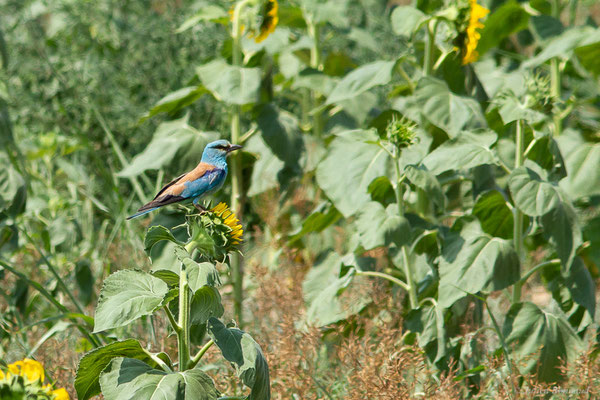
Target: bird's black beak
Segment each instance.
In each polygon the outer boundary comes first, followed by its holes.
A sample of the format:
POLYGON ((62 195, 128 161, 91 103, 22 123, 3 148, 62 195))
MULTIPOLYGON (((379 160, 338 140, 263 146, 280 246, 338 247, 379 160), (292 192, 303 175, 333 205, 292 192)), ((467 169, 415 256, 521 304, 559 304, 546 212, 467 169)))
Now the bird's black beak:
POLYGON ((242 148, 243 146, 235 144, 232 144, 227 147, 227 153, 230 153, 237 150, 242 148))

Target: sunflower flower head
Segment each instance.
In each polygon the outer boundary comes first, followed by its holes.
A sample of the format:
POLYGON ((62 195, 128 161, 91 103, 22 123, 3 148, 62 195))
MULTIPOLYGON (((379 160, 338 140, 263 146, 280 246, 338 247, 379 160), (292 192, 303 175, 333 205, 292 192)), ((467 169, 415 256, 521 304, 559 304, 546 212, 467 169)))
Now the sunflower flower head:
POLYGON ((212 212, 218 217, 220 218, 223 224, 230 228, 229 236, 231 240, 233 245, 239 244, 242 240, 243 229, 241 224, 239 224, 239 220, 233 212, 229 208, 226 203, 221 202, 216 206, 210 210, 212 212))
POLYGON ((394 115, 386 127, 386 139, 399 149, 407 147, 415 143, 416 139, 416 124, 404 117, 399 118, 394 115))
POLYGON ((277 0, 268 0, 263 2, 259 15, 260 23, 258 34, 254 39, 257 44, 267 38, 275 29, 278 22, 278 5, 277 0))
POLYGON ((481 34, 476 30, 483 28, 484 24, 478 20, 485 17, 489 13, 488 9, 478 4, 476 0, 469 0, 468 24, 467 24, 464 41, 462 49, 462 64, 465 65, 477 61, 479 55, 476 49, 481 36, 481 34))
POLYGON ((9 394, 14 398, 31 398, 53 400, 69 400, 70 398, 68 393, 64 388, 54 389, 51 384, 42 385, 45 379, 45 373, 42 364, 37 361, 26 358, 8 365, 5 370, 0 370, 0 393, 9 394))
POLYGON ((188 215, 188 233, 190 237, 188 244, 193 243, 203 256, 208 259, 219 260, 224 260, 229 252, 238 250, 237 248, 242 241, 243 229, 238 218, 229 208, 226 203, 219 203, 218 205, 200 214, 192 214, 188 215))
MULTIPOLYGON (((279 20, 278 15, 278 4, 277 0, 256 0, 248 2, 240 17, 240 25, 243 32, 247 26, 249 36, 254 38, 255 43, 263 42, 275 29, 279 20)), ((234 15, 233 10, 230 11, 231 18, 233 21, 234 15)))

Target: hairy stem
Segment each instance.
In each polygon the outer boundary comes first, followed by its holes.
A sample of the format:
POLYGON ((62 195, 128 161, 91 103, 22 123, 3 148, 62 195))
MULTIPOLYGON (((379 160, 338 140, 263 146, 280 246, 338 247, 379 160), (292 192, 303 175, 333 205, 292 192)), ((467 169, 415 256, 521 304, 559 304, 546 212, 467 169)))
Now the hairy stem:
MULTIPOLYGON (((524 217, 522 212, 515 206, 513 209, 513 224, 514 228, 513 235, 513 242, 515 250, 521 263, 523 260, 523 221, 524 217)), ((524 130, 523 121, 518 120, 516 126, 516 139, 515 162, 515 169, 523 165, 524 155, 524 130)), ((522 281, 518 281, 514 286, 513 291, 513 303, 519 302, 521 298, 521 290, 523 283, 522 281)))
MULTIPOLYGON (((231 264, 234 298, 234 311, 239 326, 243 325, 242 305, 243 301, 243 268, 241 256, 238 252, 231 255, 231 264)), ((242 175, 241 154, 234 153, 231 157, 232 183, 231 202, 231 208, 240 220, 242 219, 242 175)), ((232 51, 233 66, 242 67, 242 49, 241 45, 242 31, 242 27, 240 21, 242 11, 248 3, 248 0, 244 0, 237 3, 234 9, 232 28, 232 38, 233 42, 232 51)), ((237 145, 240 140, 241 132, 240 120, 241 118, 241 107, 238 105, 232 105, 231 130, 231 142, 237 145)))
POLYGON ((427 35, 427 39, 425 43, 424 63, 423 68, 424 75, 427 76, 431 75, 433 68, 433 62, 435 47, 435 38, 437 30, 437 26, 438 20, 434 19, 427 24, 427 30, 426 28, 427 35))
POLYGON ((180 329, 176 330, 178 341, 179 369, 181 371, 187 370, 190 358, 189 350, 190 348, 189 323, 190 306, 189 297, 189 287, 186 268, 184 263, 181 263, 180 270, 179 295, 179 316, 178 325, 180 329))
MULTIPOLYGON (((408 288, 409 299, 412 310, 418 307, 418 299, 417 290, 414 277, 414 272, 410 263, 407 246, 403 245, 401 249, 403 257, 403 262, 408 288)), ((402 183, 404 178, 401 173, 400 169, 399 160, 400 152, 397 148, 394 153, 394 163, 396 174, 396 181, 395 190, 396 200, 398 207, 398 212, 400 216, 404 216, 405 210, 403 196, 403 190, 402 183)))
MULTIPOLYGON (((311 67, 318 70, 322 70, 321 59, 320 27, 320 26, 314 22, 312 18, 307 18, 308 33, 310 38, 312 39, 312 45, 310 51, 311 60, 310 63, 311 67)), ((312 105, 313 109, 316 109, 313 116, 313 129, 314 135, 318 138, 322 136, 323 130, 322 112, 319 110, 320 102, 320 95, 313 91, 312 92, 312 105)))

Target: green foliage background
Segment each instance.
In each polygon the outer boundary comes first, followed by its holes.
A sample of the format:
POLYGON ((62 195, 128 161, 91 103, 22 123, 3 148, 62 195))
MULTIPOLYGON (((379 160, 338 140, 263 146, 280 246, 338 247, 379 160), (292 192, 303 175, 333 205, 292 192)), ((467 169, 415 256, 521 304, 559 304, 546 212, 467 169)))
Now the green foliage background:
MULTIPOLYGON (((431 374, 403 374, 403 381, 417 381, 417 391, 451 372, 462 394, 493 398, 545 384, 600 391, 598 377, 589 379, 585 388, 572 383, 569 367, 583 354, 597 364, 598 344, 596 287, 600 262, 600 144, 600 11, 594 2, 572 0, 484 1, 490 12, 483 20, 476 64, 461 64, 469 12, 468 1, 280 1, 278 27, 265 41, 257 43, 246 35, 236 43, 228 12, 236 3, 181 0, 155 1, 4 1, 0 6, 0 162, 0 272, 1 276, 0 357, 8 362, 38 353, 53 338, 71 336, 74 359, 105 343, 118 354, 99 378, 97 370, 85 396, 91 395, 121 367, 157 369, 158 363, 126 338, 143 337, 156 347, 155 309, 166 300, 178 269, 174 246, 189 239, 182 230, 153 247, 143 241, 147 225, 173 228, 184 222, 184 210, 173 207, 127 223, 124 219, 173 177, 196 166, 205 144, 217 138, 233 138, 245 147, 216 201, 241 200, 234 206, 244 226, 243 263, 250 272, 256 264, 274 274, 294 275, 301 268, 304 311, 295 318, 296 327, 320 328, 319 351, 327 355, 331 369, 338 362, 332 354, 352 334, 380 344, 385 332, 365 333, 363 322, 383 312, 398 316, 404 335, 394 344, 398 350, 409 347, 423 355, 431 374), (92 318, 102 283, 116 281, 115 296, 123 292, 122 274, 161 291, 124 320, 92 318), (395 307, 381 307, 364 284, 379 279, 395 307), (163 272, 161 276, 129 270, 110 275, 124 268, 163 272), (488 359, 498 360, 500 368, 490 369, 488 359), (545 300, 536 302, 534 291, 541 291, 545 300)), ((243 276, 232 255, 232 273, 225 267, 218 270, 225 284, 225 315, 253 333, 249 349, 261 342, 260 321, 268 316, 248 312, 258 290, 253 274, 243 276)), ((192 316, 204 329, 193 344, 201 348, 207 328, 228 361, 216 331, 243 340, 245 333, 208 316, 224 314, 221 296, 211 283, 207 293, 194 292, 192 316)), ((350 398, 354 395, 341 378, 327 390, 315 383, 317 398, 350 398)), ((279 381, 273 397, 303 396, 279 381)), ((199 372, 196 378, 208 398, 217 398, 216 392, 199 372)), ((241 23, 249 30, 256 21, 250 6, 241 23)), ((252 393, 250 398, 269 398, 263 388, 252 393)), ((250 380, 238 362, 238 374, 247 386, 250 380)), ((311 371, 317 383, 325 372, 311 371)), ((270 363, 279 361, 263 347, 270 363)))

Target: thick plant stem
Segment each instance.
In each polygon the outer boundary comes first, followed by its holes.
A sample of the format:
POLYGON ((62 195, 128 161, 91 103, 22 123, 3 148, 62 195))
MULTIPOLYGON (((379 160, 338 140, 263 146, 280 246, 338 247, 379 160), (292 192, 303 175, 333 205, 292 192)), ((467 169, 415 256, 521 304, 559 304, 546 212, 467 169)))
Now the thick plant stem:
POLYGON ((437 20, 433 19, 427 25, 427 30, 426 28, 427 36, 427 40, 425 43, 425 48, 424 59, 423 72, 425 76, 431 75, 433 70, 433 61, 435 46, 435 37, 437 29, 437 20))
MULTIPOLYGON (((401 249, 403 257, 403 261, 407 283, 408 288, 409 300, 412 309, 418 308, 418 301, 417 290, 414 277, 414 272, 410 263, 410 258, 408 254, 408 250, 406 245, 403 245, 401 249)), ((400 216, 404 216, 405 210, 404 205, 402 185, 403 178, 400 170, 399 159, 400 152, 397 148, 394 153, 395 157, 394 162, 396 173, 396 183, 395 190, 396 200, 398 207, 398 212, 400 216)))
POLYGON ((188 367, 190 359, 189 348, 190 350, 189 319, 190 310, 189 293, 189 287, 186 268, 184 263, 181 263, 180 270, 179 295, 179 312, 178 325, 180 329, 179 331, 176 330, 178 341, 179 369, 181 371, 185 371, 188 367))
MULTIPOLYGON (((239 326, 243 325, 242 305, 243 301, 243 268, 241 256, 238 252, 231 255, 231 267, 233 284, 234 300, 234 311, 239 326)), ((240 220, 242 219, 242 177, 241 154, 234 153, 231 157, 232 188, 231 197, 231 208, 240 220)), ((242 28, 240 22, 240 15, 248 0, 237 2, 234 10, 232 28, 232 35, 233 43, 232 53, 233 66, 242 67, 242 50, 241 46, 242 28)), ((241 133, 240 119, 241 117, 241 109, 239 105, 232 105, 231 130, 231 142, 235 144, 239 144, 241 133)))
MULTIPOLYGON (((312 39, 312 45, 310 51, 311 58, 310 63, 311 67, 317 70, 322 70, 321 59, 320 27, 320 26, 313 22, 312 18, 307 18, 308 33, 310 38, 312 39)), ((315 111, 313 117, 313 132, 316 138, 322 137, 323 130, 322 111, 315 111)), ((320 106, 320 103, 319 95, 312 90, 312 105, 315 110, 320 106)))
MULTIPOLYGON (((522 212, 516 207, 513 208, 513 242, 515 250, 521 263, 523 260, 523 221, 524 217, 522 212)), ((524 155, 524 130, 523 121, 518 120, 516 124, 516 138, 515 161, 515 169, 523 165, 524 155)), ((514 285, 513 292, 513 304, 519 302, 521 298, 521 290, 523 282, 519 281, 514 285)))
MULTIPOLYGON (((558 57, 551 58, 551 93, 550 93, 554 101, 560 101, 561 93, 561 84, 560 61, 558 57)), ((554 136, 556 137, 560 135, 562 131, 562 122, 563 116, 556 112, 553 117, 554 127, 554 136)), ((560 0, 553 0, 551 6, 551 13, 554 18, 559 19, 560 17, 560 0)))

